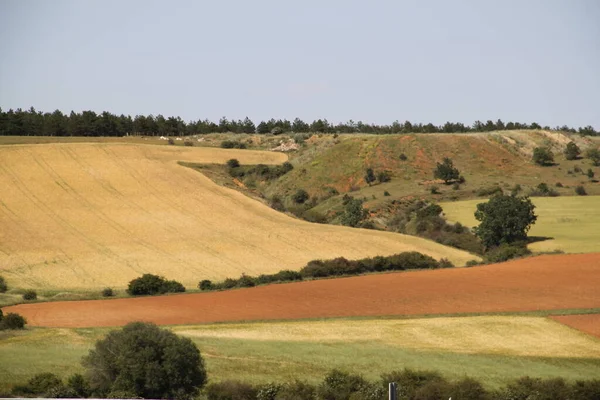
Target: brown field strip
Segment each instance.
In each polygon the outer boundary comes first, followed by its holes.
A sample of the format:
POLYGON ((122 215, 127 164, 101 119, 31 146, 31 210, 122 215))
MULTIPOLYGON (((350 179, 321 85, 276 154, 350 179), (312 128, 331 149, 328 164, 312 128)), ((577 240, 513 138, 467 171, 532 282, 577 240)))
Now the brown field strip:
POLYGON ((587 254, 542 256, 482 267, 386 274, 275 285, 221 292, 125 299, 25 304, 5 308, 4 312, 16 312, 24 315, 32 326, 75 327, 118 326, 134 320, 150 321, 160 324, 189 324, 228 321, 261 320, 364 316, 507 312, 600 307, 600 253, 587 254))
POLYGON ((588 314, 584 315, 571 315, 555 316, 551 316, 552 319, 563 324, 581 331, 595 336, 600 337, 600 314, 588 314))
POLYGON ((352 259, 410 251, 421 251, 437 259, 446 257, 459 266, 476 257, 465 252, 412 236, 327 225, 311 224, 285 215, 236 191, 219 186, 197 171, 178 165, 177 161, 204 163, 223 163, 235 157, 243 164, 279 164, 288 159, 286 155, 274 152, 209 148, 96 143, 64 144, 18 145, 0 146, 0 272, 7 280, 10 287, 44 290, 99 290, 105 287, 124 288, 130 280, 144 273, 155 273, 181 282, 188 287, 195 287, 201 279, 221 279, 246 273, 253 275, 300 268, 313 259, 343 256, 352 259))

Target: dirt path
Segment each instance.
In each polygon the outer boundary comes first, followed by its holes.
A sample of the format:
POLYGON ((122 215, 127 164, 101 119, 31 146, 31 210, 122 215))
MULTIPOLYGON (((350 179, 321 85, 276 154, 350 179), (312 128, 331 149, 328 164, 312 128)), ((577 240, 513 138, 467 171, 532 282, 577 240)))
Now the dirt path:
POLYGON ((275 285, 221 292, 125 299, 24 304, 5 308, 3 313, 16 312, 26 316, 30 326, 73 327, 118 326, 136 320, 150 321, 160 324, 188 324, 227 321, 287 319, 353 316, 406 315, 544 310, 600 307, 600 253, 588 254, 543 256, 483 267, 386 274, 275 285))

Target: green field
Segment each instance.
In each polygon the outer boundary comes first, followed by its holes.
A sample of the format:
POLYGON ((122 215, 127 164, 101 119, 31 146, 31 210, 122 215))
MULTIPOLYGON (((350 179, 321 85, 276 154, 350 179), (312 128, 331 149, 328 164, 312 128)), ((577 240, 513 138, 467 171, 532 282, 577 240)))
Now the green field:
MULTIPOLYGON (((542 377, 563 377, 567 379, 591 379, 600 375, 600 340, 542 317, 522 316, 482 316, 457 318, 333 320, 292 322, 174 326, 173 331, 193 339, 206 360, 210 381, 234 379, 257 383, 290 381, 296 378, 317 382, 333 367, 362 374, 369 379, 377 379, 381 373, 404 367, 437 370, 452 380, 470 376, 480 380, 490 388, 497 387, 523 375, 542 377)), ((0 337, 0 360, 11 360, 0 364, 0 393, 38 373, 50 371, 65 377, 75 372, 81 372, 80 359, 110 329, 54 329, 36 328, 16 333, 2 333, 0 337)))
MULTIPOLYGON (((529 236, 553 238, 528 245, 532 251, 546 251, 561 250, 568 253, 575 253, 596 252, 600 251, 600 196, 579 196, 572 197, 532 198, 532 202, 536 205, 535 213, 539 217, 529 232, 529 236)), ((485 199, 440 203, 447 219, 453 222, 457 221, 471 227, 479 224, 474 215, 477 204, 488 201, 485 199)))

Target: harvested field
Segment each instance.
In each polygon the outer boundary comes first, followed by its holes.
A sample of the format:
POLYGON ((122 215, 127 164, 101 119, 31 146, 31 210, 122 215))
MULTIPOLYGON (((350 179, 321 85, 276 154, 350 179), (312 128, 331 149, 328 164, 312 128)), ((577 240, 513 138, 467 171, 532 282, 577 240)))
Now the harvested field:
POLYGON ((4 312, 17 312, 25 316, 32 326, 65 327, 84 327, 117 326, 136 320, 150 321, 160 324, 186 324, 228 321, 288 319, 363 316, 506 312, 600 307, 598 292, 600 285, 600 253, 588 254, 543 256, 481 267, 386 274, 275 285, 221 292, 110 300, 24 304, 5 308, 4 312))
POLYGON ((64 143, 56 144, 0 146, 0 271, 11 287, 45 290, 98 290, 104 287, 124 288, 131 279, 146 273, 155 273, 181 282, 188 287, 195 287, 200 279, 220 279, 247 274, 271 273, 284 269, 300 268, 313 259, 343 256, 351 259, 409 251, 421 251, 438 259, 446 256, 458 266, 475 257, 467 253, 415 237, 389 233, 313 224, 291 218, 237 192, 217 185, 198 172, 178 165, 177 161, 204 163, 222 163, 235 157, 243 164, 280 164, 288 158, 282 153, 245 150, 101 143, 64 143))
POLYGON ((584 332, 595 336, 600 337, 600 314, 588 314, 586 315, 574 315, 552 316, 551 318, 561 323, 584 332))

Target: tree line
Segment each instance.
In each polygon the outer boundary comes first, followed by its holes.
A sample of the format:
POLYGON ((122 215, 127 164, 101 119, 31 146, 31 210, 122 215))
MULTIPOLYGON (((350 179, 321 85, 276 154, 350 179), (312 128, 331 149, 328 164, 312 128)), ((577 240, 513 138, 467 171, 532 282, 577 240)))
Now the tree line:
POLYGON ((486 122, 476 121, 470 126, 459 122, 447 122, 442 125, 416 123, 395 121, 391 124, 371 124, 353 120, 343 123, 334 124, 325 119, 318 119, 309 123, 297 118, 292 121, 285 119, 273 119, 256 124, 247 117, 242 120, 229 119, 223 116, 218 122, 198 119, 186 122, 179 117, 158 115, 118 115, 105 111, 98 114, 93 111, 71 112, 67 115, 59 110, 52 112, 41 112, 32 107, 27 110, 18 109, 0 110, 0 135, 9 136, 117 136, 134 135, 157 136, 181 136, 214 133, 278 134, 286 132, 357 133, 384 134, 413 133, 456 133, 483 132, 499 130, 542 129, 576 133, 587 136, 595 136, 600 135, 592 126, 575 128, 564 125, 555 127, 543 126, 535 122, 530 123, 508 122, 487 120, 486 122))

